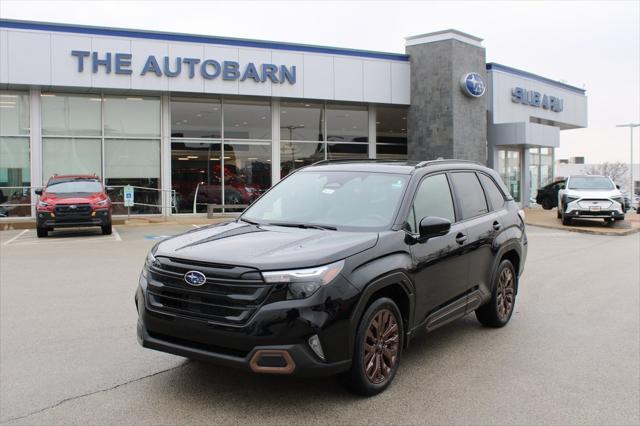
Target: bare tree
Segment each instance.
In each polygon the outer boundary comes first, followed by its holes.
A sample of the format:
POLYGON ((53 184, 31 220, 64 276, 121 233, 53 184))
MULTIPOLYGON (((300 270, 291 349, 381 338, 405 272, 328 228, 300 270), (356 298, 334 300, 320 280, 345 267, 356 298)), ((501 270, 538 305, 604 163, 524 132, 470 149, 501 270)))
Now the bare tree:
POLYGON ((628 181, 629 169, 627 164, 619 162, 609 163, 608 161, 601 164, 589 165, 585 170, 586 174, 593 175, 599 175, 608 176, 618 185, 622 188, 628 187, 628 181))

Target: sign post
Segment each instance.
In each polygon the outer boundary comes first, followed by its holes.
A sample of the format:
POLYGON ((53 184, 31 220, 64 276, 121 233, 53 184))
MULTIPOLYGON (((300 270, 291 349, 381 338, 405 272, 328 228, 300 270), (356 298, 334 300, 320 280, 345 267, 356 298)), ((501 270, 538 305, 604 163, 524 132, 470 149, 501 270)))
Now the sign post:
POLYGON ((124 206, 127 207, 128 213, 128 220, 130 216, 130 209, 134 204, 134 188, 130 185, 128 185, 124 187, 124 206))

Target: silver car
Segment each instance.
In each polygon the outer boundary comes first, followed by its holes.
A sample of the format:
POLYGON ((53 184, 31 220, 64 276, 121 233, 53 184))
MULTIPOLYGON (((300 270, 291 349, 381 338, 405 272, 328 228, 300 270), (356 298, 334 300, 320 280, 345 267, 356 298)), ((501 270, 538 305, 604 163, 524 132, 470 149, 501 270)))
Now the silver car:
POLYGON ((570 225, 573 218, 602 218, 608 223, 612 223, 616 220, 624 220, 625 208, 624 196, 619 189, 608 176, 583 175, 581 176, 570 176, 565 185, 558 193, 558 218, 562 219, 563 225, 570 225))

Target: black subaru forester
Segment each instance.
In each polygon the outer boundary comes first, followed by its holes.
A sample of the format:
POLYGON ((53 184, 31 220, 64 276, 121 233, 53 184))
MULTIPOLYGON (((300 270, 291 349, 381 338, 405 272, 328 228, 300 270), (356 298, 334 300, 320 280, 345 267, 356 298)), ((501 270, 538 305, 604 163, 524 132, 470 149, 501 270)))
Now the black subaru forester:
POLYGON ((438 160, 425 162, 325 161, 295 171, 259 198, 235 221, 201 228, 161 241, 148 253, 135 297, 139 317, 137 329, 138 341, 145 347, 259 373, 310 375, 342 374, 351 388, 360 394, 373 395, 383 391, 393 379, 410 340, 420 330, 430 331, 474 311, 480 323, 493 327, 504 327, 512 315, 519 282, 528 250, 525 226, 518 207, 495 171, 470 161, 438 160))

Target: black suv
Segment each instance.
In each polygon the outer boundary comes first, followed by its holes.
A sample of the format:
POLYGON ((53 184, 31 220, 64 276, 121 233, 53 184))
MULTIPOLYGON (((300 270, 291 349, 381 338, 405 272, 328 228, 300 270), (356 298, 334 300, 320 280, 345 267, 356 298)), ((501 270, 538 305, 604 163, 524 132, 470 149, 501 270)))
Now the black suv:
POLYGON ((157 243, 147 256, 135 297, 139 317, 137 331, 139 342, 145 347, 260 373, 319 375, 342 373, 355 391, 370 396, 386 389, 396 374, 403 351, 417 331, 432 330, 474 311, 481 324, 502 328, 511 317, 527 251, 526 229, 518 208, 495 171, 471 162, 439 160, 418 163, 365 161, 321 162, 295 171, 263 195, 235 221, 193 230, 157 243))

